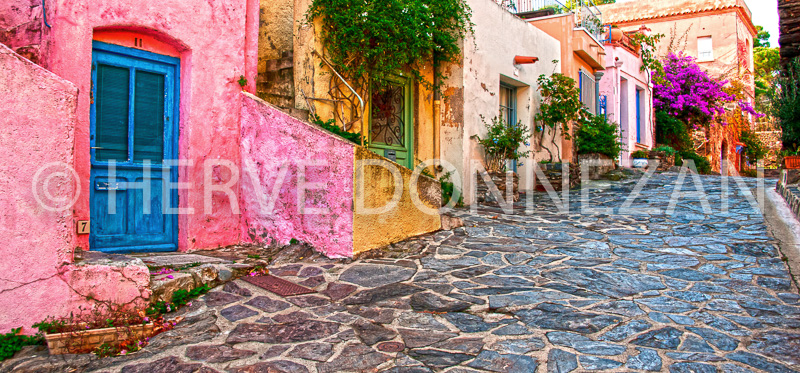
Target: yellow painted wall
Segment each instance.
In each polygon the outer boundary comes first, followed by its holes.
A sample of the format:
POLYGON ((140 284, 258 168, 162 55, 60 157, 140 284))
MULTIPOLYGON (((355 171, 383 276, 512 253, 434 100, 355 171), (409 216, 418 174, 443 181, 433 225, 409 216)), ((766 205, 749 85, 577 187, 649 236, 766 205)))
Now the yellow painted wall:
POLYGON ((266 62, 268 60, 281 58, 283 52, 292 52, 293 45, 294 0, 260 0, 259 39, 259 73, 263 73, 266 62))
MULTIPOLYGON (((396 207, 379 214, 368 213, 365 209, 378 209, 390 203, 394 197, 394 192, 397 185, 394 181, 391 171, 379 166, 365 165, 359 162, 366 160, 387 160, 362 147, 357 147, 355 152, 354 199, 355 207, 353 227, 353 255, 378 248, 409 238, 441 229, 441 216, 437 213, 429 214, 420 210, 415 204, 410 191, 412 171, 408 169, 391 162, 401 174, 403 191, 396 207), (363 170, 363 178, 359 174, 360 165, 363 170)), ((439 183, 421 174, 418 180, 419 200, 423 206, 436 212, 441 205, 441 189, 439 183)))

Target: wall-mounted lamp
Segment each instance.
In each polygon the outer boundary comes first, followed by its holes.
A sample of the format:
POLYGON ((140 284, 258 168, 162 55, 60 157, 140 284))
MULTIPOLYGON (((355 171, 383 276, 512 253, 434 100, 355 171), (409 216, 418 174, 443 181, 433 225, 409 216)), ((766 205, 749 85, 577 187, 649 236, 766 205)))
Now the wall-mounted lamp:
POLYGON ((519 56, 515 56, 514 61, 515 65, 528 64, 533 64, 535 63, 540 59, 537 57, 519 56))

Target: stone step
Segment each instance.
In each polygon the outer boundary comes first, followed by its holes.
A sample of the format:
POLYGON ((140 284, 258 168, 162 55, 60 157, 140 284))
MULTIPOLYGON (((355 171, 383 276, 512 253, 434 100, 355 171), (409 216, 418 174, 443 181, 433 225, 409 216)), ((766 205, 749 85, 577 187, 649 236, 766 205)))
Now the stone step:
POLYGON ((292 56, 287 58, 275 59, 265 61, 266 68, 265 71, 269 72, 273 72, 282 70, 293 69, 294 62, 292 56))

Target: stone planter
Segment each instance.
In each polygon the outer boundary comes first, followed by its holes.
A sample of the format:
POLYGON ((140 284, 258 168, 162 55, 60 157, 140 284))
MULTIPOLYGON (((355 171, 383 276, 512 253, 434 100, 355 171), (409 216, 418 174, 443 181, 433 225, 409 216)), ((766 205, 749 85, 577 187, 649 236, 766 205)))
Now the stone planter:
MULTIPOLYGON (((563 191, 563 186, 562 182, 565 176, 563 173, 563 163, 549 163, 545 164, 538 164, 550 184, 555 191, 563 191)), ((568 175, 566 175, 568 182, 568 189, 571 189, 580 184, 580 167, 570 164, 568 175)), ((535 188, 536 191, 542 192, 547 191, 543 184, 537 178, 535 188)))
MULTIPOLYGON (((519 187, 519 176, 515 173, 507 173, 489 172, 488 174, 494 184, 500 192, 504 201, 507 197, 507 181, 508 175, 512 175, 512 188, 513 202, 517 202, 520 200, 519 187)), ((477 194, 477 198, 478 202, 489 205, 498 205, 500 204, 490 190, 482 175, 478 175, 477 194)))
POLYGON ((151 336, 153 334, 154 326, 151 322, 150 324, 130 326, 131 327, 118 327, 76 331, 72 332, 51 334, 45 334, 45 338, 49 351, 51 355, 82 353, 89 353, 105 343, 111 345, 117 344, 129 339, 138 339, 151 336))
POLYGON ((614 160, 607 156, 602 154, 592 153, 594 154, 583 154, 579 155, 579 160, 581 167, 588 166, 588 178, 591 180, 597 180, 601 179, 603 175, 617 168, 614 160))
POLYGON ((640 158, 635 158, 632 160, 632 164, 633 168, 645 168, 649 165, 649 161, 648 159, 640 158))

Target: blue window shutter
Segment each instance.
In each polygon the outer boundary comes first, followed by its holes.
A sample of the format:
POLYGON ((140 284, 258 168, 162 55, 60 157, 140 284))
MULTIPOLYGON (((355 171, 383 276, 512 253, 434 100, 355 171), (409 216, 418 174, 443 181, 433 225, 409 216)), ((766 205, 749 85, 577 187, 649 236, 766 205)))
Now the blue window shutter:
POLYGON ((164 157, 164 129, 165 119, 164 115, 165 105, 165 75, 147 72, 137 70, 135 78, 134 105, 134 162, 140 162, 148 159, 154 163, 161 163, 164 157))
POLYGON ((99 64, 97 73, 98 85, 96 101, 96 139, 95 143, 98 148, 95 154, 98 161, 116 160, 118 162, 124 162, 128 160, 128 141, 130 69, 99 64))

